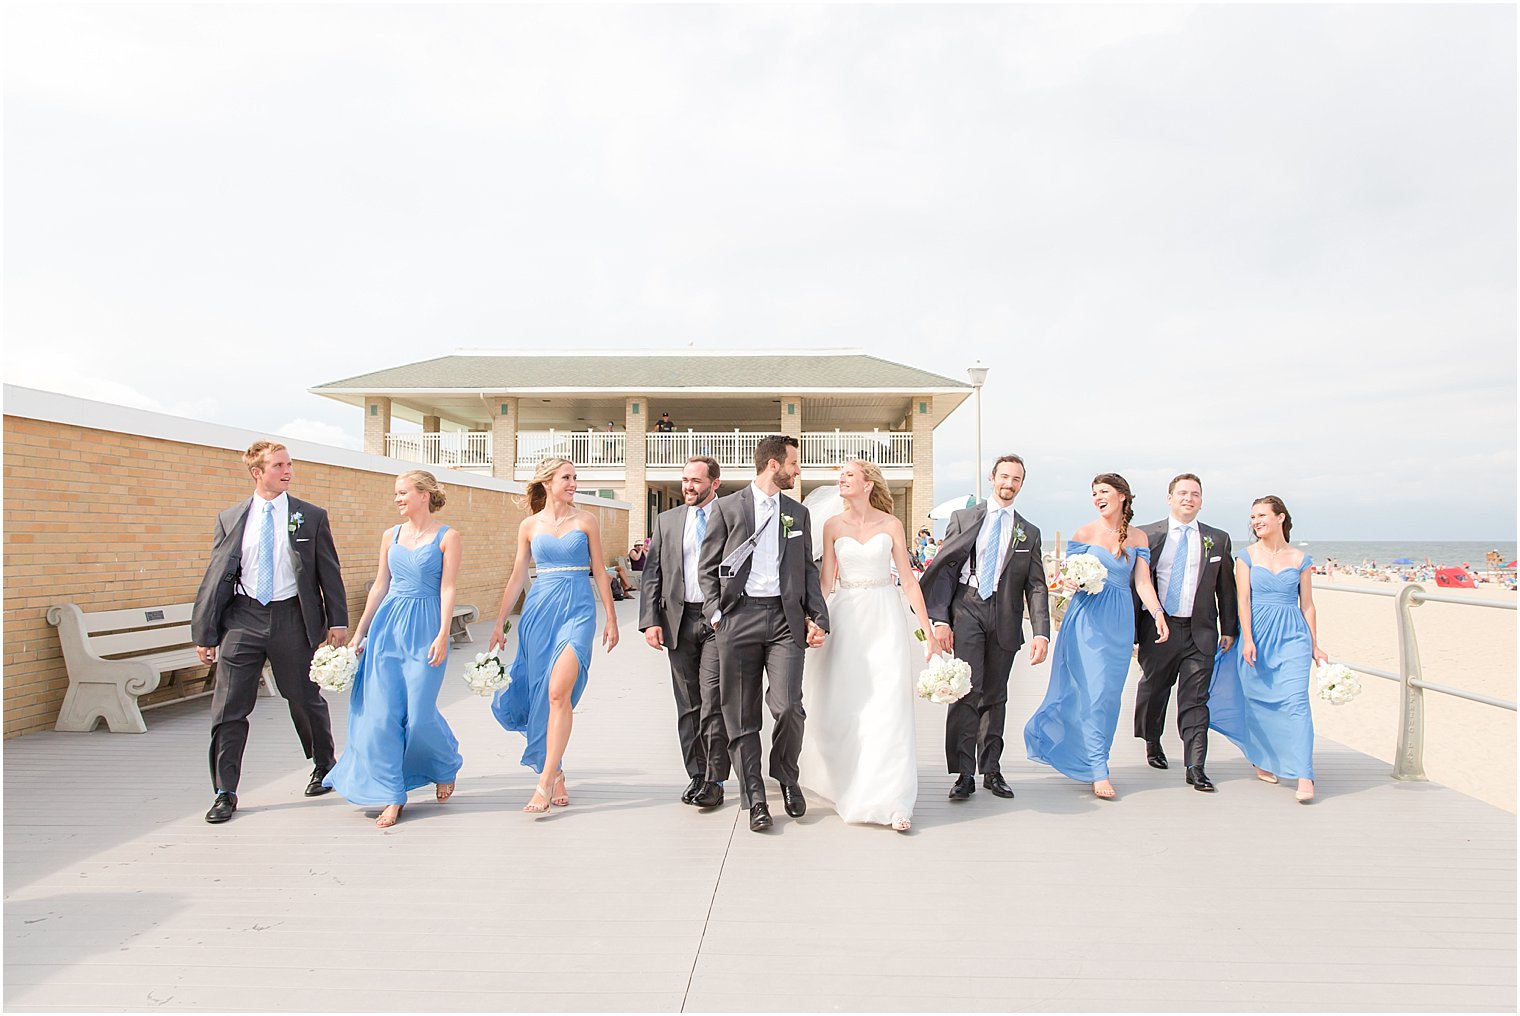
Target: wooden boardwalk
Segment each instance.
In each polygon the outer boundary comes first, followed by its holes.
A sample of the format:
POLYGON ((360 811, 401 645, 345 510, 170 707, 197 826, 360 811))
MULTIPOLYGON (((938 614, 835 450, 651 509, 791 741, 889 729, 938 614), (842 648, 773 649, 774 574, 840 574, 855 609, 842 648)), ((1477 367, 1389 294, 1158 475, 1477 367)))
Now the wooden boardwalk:
MULTIPOLYGON (((1394 783, 1385 764, 1321 739, 1318 802, 1296 806, 1291 787, 1259 784, 1233 747, 1217 738, 1209 768, 1219 794, 1187 790, 1180 771, 1153 772, 1122 724, 1114 755, 1118 802, 1098 802, 1084 787, 1022 759, 1020 728, 1041 697, 1049 667, 1015 670, 1007 774, 1019 796, 1004 802, 981 790, 964 805, 946 801, 941 707, 919 703, 920 798, 912 835, 845 825, 817 801, 802 820, 787 819, 773 793, 774 832, 750 834, 735 795, 715 814, 685 807, 665 659, 642 644, 629 600, 618 606, 626 643, 594 663, 566 765, 573 806, 536 820, 517 811, 531 793, 532 773, 517 764, 522 738, 504 733, 452 672, 442 699, 466 760, 457 795, 442 807, 420 790, 397 827, 383 832, 335 794, 309 801, 301 795, 309 771, 279 700, 262 699, 254 717, 238 815, 224 826, 207 826, 207 699, 153 711, 146 736, 39 733, 4 744, 4 1007, 9 1010, 932 1010, 1516 1011, 1515 817, 1437 785, 1394 783)), ((346 714, 333 702, 340 743, 346 714)))

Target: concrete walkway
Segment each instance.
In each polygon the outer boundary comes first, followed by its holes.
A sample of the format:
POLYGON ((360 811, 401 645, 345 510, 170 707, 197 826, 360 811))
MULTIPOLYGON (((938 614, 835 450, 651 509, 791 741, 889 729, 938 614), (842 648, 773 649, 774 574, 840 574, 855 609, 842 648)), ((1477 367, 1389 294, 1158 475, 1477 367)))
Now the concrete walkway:
MULTIPOLYGON (((1209 770, 1220 793, 1192 793, 1179 771, 1153 772, 1122 725, 1114 753, 1116 803, 1023 758, 1021 727, 1042 696, 1049 667, 1016 670, 1010 713, 1010 802, 981 791, 963 805, 946 801, 941 707, 919 703, 920 796, 913 834, 845 825, 817 801, 802 820, 787 819, 773 793, 774 832, 750 834, 735 799, 706 815, 676 801, 683 786, 665 658, 642 644, 632 600, 618 605, 625 644, 594 662, 566 763, 573 806, 538 819, 520 813, 534 776, 517 764, 523 739, 503 732, 450 668, 442 703, 466 759, 457 795, 444 806, 419 790, 399 824, 386 832, 338 797, 303 798, 308 769, 281 703, 264 698, 254 716, 238 815, 224 826, 206 825, 208 699, 152 711, 147 735, 37 734, 4 744, 5 1008, 9 1010, 967 1010, 1494 1011, 1516 1009, 1515 817, 1436 785, 1394 783, 1385 764, 1321 739, 1318 745, 1319 800, 1298 807, 1290 785, 1264 786, 1229 743, 1215 743, 1209 770)), ((333 713, 341 745, 346 711, 336 698, 333 713)))

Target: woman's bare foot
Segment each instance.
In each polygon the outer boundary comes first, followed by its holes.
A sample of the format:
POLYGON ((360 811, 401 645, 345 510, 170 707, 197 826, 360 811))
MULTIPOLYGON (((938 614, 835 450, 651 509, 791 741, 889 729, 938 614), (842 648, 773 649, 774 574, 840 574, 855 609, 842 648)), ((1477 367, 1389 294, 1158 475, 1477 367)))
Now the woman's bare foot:
POLYGON ((1254 767, 1257 779, 1268 784, 1277 784, 1279 781, 1275 775, 1258 767, 1254 767))
POLYGON ((565 807, 569 805, 570 799, 568 798, 564 771, 560 770, 554 781, 553 787, 556 792, 551 799, 552 806, 565 807))
POLYGON ((395 825, 399 819, 404 805, 390 805, 385 807, 375 821, 376 826, 380 828, 388 828, 395 825))
POLYGON ((1312 780, 1304 779, 1299 779, 1295 799, 1300 803, 1306 804, 1311 802, 1314 797, 1314 784, 1312 780))
POLYGON ((1107 800, 1116 798, 1116 793, 1109 779, 1105 779, 1096 781, 1092 784, 1093 791, 1096 797, 1107 800))
POLYGON ((435 784, 436 798, 438 802, 444 802, 448 800, 454 792, 456 784, 454 781, 447 784, 435 784))
POLYGON ((891 827, 898 832, 906 832, 910 830, 912 826, 910 818, 905 817, 899 817, 892 822, 891 827))
POLYGON ((544 813, 548 811, 551 788, 540 782, 536 788, 535 793, 528 804, 523 807, 523 811, 529 813, 544 813), (543 804, 535 804, 541 800, 543 804))

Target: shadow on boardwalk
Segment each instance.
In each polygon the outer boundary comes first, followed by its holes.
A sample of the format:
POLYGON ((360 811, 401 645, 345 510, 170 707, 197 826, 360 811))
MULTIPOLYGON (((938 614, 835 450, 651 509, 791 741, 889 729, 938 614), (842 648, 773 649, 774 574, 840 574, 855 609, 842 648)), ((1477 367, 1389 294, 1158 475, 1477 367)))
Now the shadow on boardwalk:
MULTIPOLYGON (((844 825, 821 803, 763 837, 747 832, 735 799, 704 815, 675 801, 683 786, 665 660, 638 639, 632 602, 619 605, 625 645, 594 662, 566 764, 573 806, 543 819, 522 815, 534 776, 516 763, 522 747, 456 679, 445 682, 444 709, 466 757, 458 792, 445 806, 418 790, 399 825, 385 832, 337 796, 303 798, 308 771, 281 703, 263 699, 254 716, 238 816, 225 826, 207 826, 206 700, 154 711, 146 736, 38 734, 5 744, 5 1008, 16 1011, 105 1009, 372 1010, 1515 1010, 1515 818, 1445 788, 1392 782, 1383 763, 1320 740, 1318 802, 1297 807, 1290 787, 1259 784, 1231 745, 1216 742, 1209 767, 1220 793, 1191 793, 1179 772, 1147 769, 1137 741, 1120 736, 1113 756, 1120 801, 1099 803, 1086 788, 1022 760, 1020 727, 1042 695, 1048 667, 1015 676, 1005 771, 1019 796, 1006 802, 981 791, 963 805, 946 801, 941 707, 919 704, 920 797, 912 835, 844 825)), ((346 713, 334 699, 334 721, 341 742, 346 713)))

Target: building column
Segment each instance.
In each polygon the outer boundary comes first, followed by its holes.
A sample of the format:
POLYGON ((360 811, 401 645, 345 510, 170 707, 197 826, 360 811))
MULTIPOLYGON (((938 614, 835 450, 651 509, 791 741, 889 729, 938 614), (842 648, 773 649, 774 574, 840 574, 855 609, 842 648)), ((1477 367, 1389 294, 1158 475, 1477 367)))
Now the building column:
POLYGON ((913 534, 921 527, 932 526, 928 516, 934 505, 934 450, 933 445, 934 395, 920 395, 913 398, 910 407, 910 427, 913 443, 912 453, 913 473, 911 488, 909 533, 913 534))
MULTIPOLYGON (((422 450, 423 461, 430 464, 436 464, 442 459, 440 446, 436 444, 430 444, 424 439, 422 450)), ((423 415, 422 420, 422 434, 438 434, 441 430, 441 418, 436 415, 423 415)))
POLYGON ((516 440, 518 429, 519 399, 499 397, 491 403, 493 410, 491 421, 491 476, 510 481, 515 478, 516 455, 516 440))
POLYGON ((800 441, 802 434, 802 400, 800 396, 792 395, 782 395, 780 401, 779 429, 778 433, 796 438, 800 441))
POLYGON ((647 398, 642 396, 630 396, 625 401, 625 499, 631 504, 628 525, 629 541, 642 539, 650 533, 647 488, 647 464, 646 459, 649 405, 647 398))
POLYGON ((389 397, 377 396, 367 396, 364 401, 363 449, 365 453, 382 456, 387 455, 386 436, 391 430, 392 422, 392 401, 389 397))

